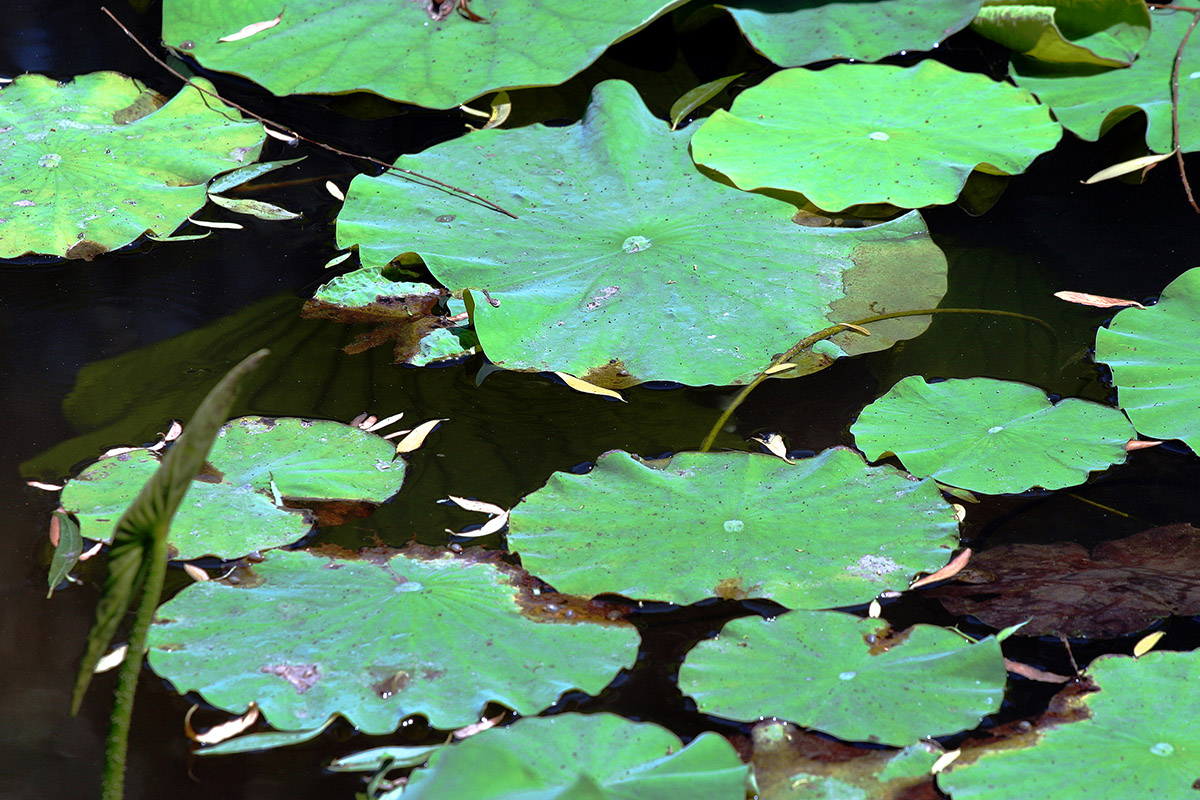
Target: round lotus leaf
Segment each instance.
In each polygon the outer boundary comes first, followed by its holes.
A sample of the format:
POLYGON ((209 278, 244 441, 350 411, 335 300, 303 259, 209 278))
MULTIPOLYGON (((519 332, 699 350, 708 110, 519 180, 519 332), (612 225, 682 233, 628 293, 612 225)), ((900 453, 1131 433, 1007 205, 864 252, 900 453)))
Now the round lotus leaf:
MULTIPOLYGON (((403 460, 392 461, 395 446, 378 436, 338 422, 294 419, 247 418, 230 421, 222 428, 207 458, 216 475, 204 475, 193 482, 170 527, 168 538, 172 557, 183 561, 211 554, 227 559, 294 542, 313 526, 306 513, 276 503, 275 494, 288 498, 354 501, 378 504, 399 490, 406 469, 403 460)), ((98 461, 65 485, 61 500, 64 508, 78 517, 85 537, 109 540, 116 523, 160 464, 156 455, 144 449, 98 461)))
POLYGON ((1148 309, 1129 308, 1118 313, 1108 327, 1097 331, 1095 359, 1110 365, 1118 392, 1118 402, 1143 436, 1182 440, 1194 450, 1200 451, 1200 337, 1196 333, 1200 328, 1200 267, 1187 271, 1164 289, 1159 302, 1148 309))
MULTIPOLYGON (((1093 141, 1123 119, 1142 110, 1148 116, 1146 143, 1153 152, 1166 153, 1172 150, 1171 74, 1179 44, 1194 16, 1183 11, 1151 9, 1152 27, 1150 37, 1130 67, 1097 72, 1093 69, 1074 73, 1050 70, 1035 62, 1014 63, 1011 74, 1015 83, 1035 95, 1054 112, 1056 119, 1066 128, 1084 140, 1093 141)), ((1184 48, 1178 74, 1179 101, 1178 105, 1180 145, 1184 152, 1200 151, 1200 88, 1192 76, 1200 74, 1200 49, 1189 46, 1184 48)))
POLYGON ((828 611, 793 611, 770 620, 754 617, 729 621, 717 638, 700 642, 687 656, 678 674, 680 690, 694 698, 701 712, 746 722, 773 715, 848 740, 902 746, 924 739, 975 728, 983 717, 1000 709, 1007 676, 999 643, 993 636, 972 644, 954 630, 921 624, 898 633, 891 632, 885 621, 828 611))
MULTIPOLYGON (((0 92, 0 191, 0 258, 10 258, 31 252, 86 259, 128 244, 147 231, 164 237, 206 203, 206 182, 216 174, 256 159, 265 136, 261 124, 242 120, 236 111, 188 86, 168 102, 132 79, 114 72, 98 72, 62 84, 42 75, 21 75, 0 92)), ((211 91, 212 85, 200 77, 195 83, 211 91)))
POLYGON ((875 61, 903 50, 927 50, 935 47, 948 36, 966 27, 981 8, 978 0, 882 0, 870 3, 829 2, 825 0, 738 0, 737 5, 724 5, 753 47, 773 62, 782 66, 798 66, 831 59, 854 59, 862 61, 875 61))
POLYGON ((207 68, 244 75, 278 95, 305 93, 342 93, 363 89, 397 100, 434 108, 452 108, 490 91, 562 83, 592 63, 614 42, 636 31, 684 0, 624 0, 618 3, 598 3, 593 0, 472 0, 472 4, 451 0, 404 0, 394 3, 348 3, 337 0, 291 0, 285 9, 274 0, 244 0, 235 4, 217 0, 165 0, 163 12, 163 42, 196 59, 207 68), (256 23, 276 20, 275 26, 233 41, 221 41, 256 23))
POLYGON ((651 723, 630 721, 609 713, 569 714, 523 719, 506 728, 488 730, 451 747, 442 748, 431 757, 427 767, 413 772, 403 794, 404 800, 496 800, 528 800, 564 797, 604 800, 742 800, 746 795, 745 783, 749 769, 726 739, 715 733, 703 733, 686 746, 669 730, 651 723), (588 787, 593 794, 567 793, 588 787))
MULTIPOLYGON (((831 323, 830 305, 849 296, 860 304, 902 311, 914 285, 922 287, 921 298, 939 298, 945 290, 945 261, 916 213, 870 228, 804 228, 793 223, 794 205, 730 189, 699 174, 687 153, 687 132, 674 132, 650 114, 632 86, 619 80, 597 85, 585 120, 574 126, 479 131, 398 161, 397 165, 478 190, 519 217, 515 220, 471 200, 391 174, 355 177, 337 224, 340 247, 358 246, 363 266, 378 269, 403 252, 418 252, 436 278, 451 290, 471 290, 473 320, 482 348, 492 361, 506 368, 565 372, 612 387, 652 380, 721 384, 749 381, 779 353, 831 323), (856 269, 853 287, 844 275, 856 269)), ((824 341, 816 348, 825 365, 844 352, 838 345, 824 341)))
POLYGON ((1086 713, 1079 721, 1038 726, 1029 741, 1032 746, 1016 747, 1007 742, 986 750, 970 764, 965 757, 937 777, 941 788, 957 800, 1128 800, 1132 798, 1192 798, 1196 793, 1196 782, 1200 774, 1200 734, 1195 724, 1200 707, 1194 696, 1200 676, 1200 659, 1197 652, 1156 651, 1135 659, 1114 654, 1098 658, 1086 669, 1101 691, 1068 702, 1086 713))
POLYGON ((649 466, 620 451, 603 455, 588 475, 556 473, 542 489, 525 498, 510 514, 508 545, 520 555, 524 567, 564 592, 589 596, 613 592, 632 598, 687 604, 712 596, 768 598, 789 607, 823 608, 863 602, 886 590, 904 590, 915 573, 939 569, 958 542, 955 515, 931 481, 917 481, 890 467, 868 467, 852 449, 835 448, 793 465, 768 455, 743 453, 678 453, 662 469, 649 466))
POLYGON ((1023 172, 1036 156, 1053 148, 1061 136, 1061 128, 1029 93, 978 74, 958 72, 932 59, 909 68, 870 64, 840 64, 821 71, 794 69, 780 71, 739 95, 729 112, 718 110, 694 133, 691 150, 695 161, 722 173, 745 190, 771 188, 798 192, 823 209, 838 210, 855 204, 888 203, 905 208, 954 202, 970 173, 977 167, 1008 174, 1023 172))
POLYGON ((1091 472, 1125 461, 1127 444, 1135 435, 1134 429, 1118 409, 1075 398, 1052 403, 1042 390, 1029 385, 987 378, 955 379, 928 384, 919 376, 908 376, 896 384, 888 393, 865 408, 851 428, 858 447, 873 461, 893 453, 910 473, 973 491, 992 494, 1021 492, 1036 486, 1051 489, 1082 484, 1091 472))
POLYGON ((367 734, 391 733, 405 717, 422 713, 434 727, 453 728, 476 722, 487 702, 498 702, 524 715, 537 714, 569 689, 596 693, 635 660, 639 639, 636 629, 624 624, 536 622, 522 614, 514 581, 492 565, 448 554, 426 560, 401 555, 355 560, 323 558, 298 551, 271 551, 237 587, 213 581, 193 584, 160 608, 149 639, 151 667, 183 692, 197 691, 215 706, 239 712, 255 701, 275 729, 312 729, 336 712, 367 734))

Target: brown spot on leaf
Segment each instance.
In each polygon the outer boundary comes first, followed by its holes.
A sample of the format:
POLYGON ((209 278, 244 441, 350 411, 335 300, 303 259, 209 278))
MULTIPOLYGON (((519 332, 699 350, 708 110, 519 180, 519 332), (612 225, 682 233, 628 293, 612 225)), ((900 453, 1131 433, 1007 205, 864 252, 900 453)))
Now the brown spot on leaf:
POLYGON ((718 598, 726 600, 743 600, 750 596, 743 585, 741 576, 722 579, 716 586, 713 591, 718 598))
POLYGON ((318 664, 278 664, 261 667, 260 672, 281 677, 294 687, 299 694, 303 694, 313 687, 320 678, 318 664))
POLYGON ((81 239, 69 248, 64 254, 67 259, 91 261, 96 257, 105 253, 109 252, 109 247, 94 241, 86 239, 81 239))

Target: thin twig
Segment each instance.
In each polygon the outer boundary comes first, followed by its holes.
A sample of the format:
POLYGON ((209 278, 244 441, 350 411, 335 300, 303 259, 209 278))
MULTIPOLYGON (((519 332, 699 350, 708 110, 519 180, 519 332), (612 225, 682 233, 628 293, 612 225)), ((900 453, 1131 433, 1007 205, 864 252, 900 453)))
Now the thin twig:
POLYGON ((1200 10, 1194 10, 1192 14, 1192 21, 1181 40, 1176 52, 1171 75, 1171 107, 1173 147, 1185 192, 1189 203, 1199 215, 1200 208, 1195 199, 1188 180, 1184 162, 1180 139, 1178 112, 1179 100, 1179 88, 1178 81, 1184 49, 1191 34, 1200 20, 1200 10))
POLYGON ((497 204, 479 195, 427 176, 412 170, 395 166, 373 157, 345 151, 319 141, 306 137, 221 96, 215 92, 202 88, 173 68, 153 52, 142 42, 106 7, 100 7, 102 11, 141 49, 160 66, 188 85, 200 92, 232 107, 264 124, 284 132, 295 139, 303 141, 340 156, 362 160, 390 171, 405 174, 477 201, 496 211, 515 219, 519 217, 497 204))
POLYGON ((948 308, 944 309, 926 309, 885 313, 862 319, 852 323, 837 323, 801 340, 775 359, 738 393, 718 418, 699 448, 700 452, 708 452, 727 421, 753 390, 771 375, 775 368, 786 363, 801 352, 845 330, 852 330, 866 335, 870 334, 861 326, 890 319, 937 314, 981 314, 1013 317, 1033 322, 1045 328, 1054 336, 1054 329, 1041 319, 1015 312, 987 309, 967 309, 948 308))

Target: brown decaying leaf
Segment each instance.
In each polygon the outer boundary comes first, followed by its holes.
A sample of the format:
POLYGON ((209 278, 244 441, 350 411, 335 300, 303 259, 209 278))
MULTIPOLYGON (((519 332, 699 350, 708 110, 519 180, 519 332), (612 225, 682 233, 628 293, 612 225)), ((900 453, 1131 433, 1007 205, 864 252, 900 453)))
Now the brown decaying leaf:
POLYGON ((1004 664, 1007 671, 1037 682, 1056 683, 1065 683, 1071 680, 1070 676, 1065 676, 1039 669, 1026 664, 1005 658, 1004 664))
POLYGON ((1054 296, 1065 301, 1077 304, 1102 308, 1110 308, 1133 307, 1145 309, 1144 305, 1136 301, 1070 291, 1054 292, 1054 296))
POLYGON ((1001 628, 1030 620, 1017 634, 1025 636, 1057 635, 1110 638, 1143 630, 1155 621, 1168 616, 1200 614, 1200 530, 1184 523, 1147 530, 1123 539, 1100 543, 1091 553, 1076 543, 1006 545, 979 552, 955 582, 926 590, 926 595, 939 599, 951 614, 976 616, 990 626, 1001 628))
POLYGON ((428 293, 397 296, 378 295, 371 304, 359 307, 347 307, 318 300, 308 300, 301 309, 301 318, 328 319, 344 323, 374 325, 373 329, 361 334, 342 349, 348 354, 353 355, 393 341, 393 363, 405 363, 418 353, 421 339, 434 330, 445 325, 444 318, 432 315, 443 292, 432 288, 428 293))
POLYGON ((965 548, 944 567, 932 573, 913 582, 909 588, 914 589, 954 577, 967 565, 972 554, 971 548, 965 548))
POLYGON ((184 724, 185 735, 191 740, 203 745, 213 745, 231 738, 245 731, 256 723, 260 714, 257 705, 252 701, 244 714, 209 728, 203 732, 196 732, 191 723, 192 714, 200 707, 194 704, 185 715, 184 724))

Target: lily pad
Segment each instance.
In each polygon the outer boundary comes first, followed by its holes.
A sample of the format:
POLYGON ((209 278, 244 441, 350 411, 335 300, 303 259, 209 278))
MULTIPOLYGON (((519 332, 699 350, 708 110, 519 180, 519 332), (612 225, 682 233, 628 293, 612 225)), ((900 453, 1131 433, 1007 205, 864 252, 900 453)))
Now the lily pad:
MULTIPOLYGON (((278 503, 275 494, 296 500, 339 500, 376 505, 399 490, 405 471, 404 461, 393 461, 394 446, 380 437, 337 422, 246 417, 226 423, 208 456, 215 473, 195 479, 170 528, 171 558, 186 560, 208 555, 230 558, 295 541, 312 527, 311 517, 301 510, 278 503)), ((62 493, 62 506, 79 518, 84 536, 107 540, 120 516, 158 466, 158 456, 147 450, 138 450, 99 461, 68 482, 62 493)))
POLYGON ((799 66, 835 58, 872 62, 901 51, 931 49, 950 35, 966 27, 979 11, 979 0, 883 0, 869 3, 821 0, 737 0, 736 4, 724 5, 754 48, 780 66, 799 66))
POLYGON ((433 754, 428 767, 414 771, 402 795, 405 800, 454 798, 458 800, 534 800, 538 798, 595 798, 599 800, 742 800, 746 794, 745 783, 748 770, 727 740, 715 733, 703 733, 686 746, 671 732, 655 724, 633 722, 611 714, 568 714, 521 720, 506 728, 489 730, 433 754))
POLYGON ((1011 49, 1043 62, 1124 67, 1129 66, 1149 38, 1151 25, 1147 7, 1142 0, 1092 0, 1082 3, 1065 0, 986 0, 971 26, 973 30, 1011 49))
POLYGON ((1101 656, 1088 667, 1089 675, 1101 689, 1077 702, 1089 712, 1083 720, 1038 730, 1030 747, 997 747, 970 764, 958 762, 938 777, 939 785, 956 800, 1009 800, 1017 796, 1026 800, 1127 800, 1131 798, 1189 798, 1195 794, 1195 782, 1200 774, 1200 737, 1194 723, 1196 716, 1195 686, 1200 679, 1200 653, 1156 651, 1135 659, 1124 656, 1101 656))
POLYGON ((1076 543, 1002 545, 979 552, 953 582, 924 592, 928 596, 938 598, 952 615, 974 615, 992 627, 1001 628, 1026 622, 1018 634, 1031 636, 1056 635, 1108 638, 1134 633, 1169 615, 1200 615, 1200 531, 1186 523, 1147 530, 1127 538, 1101 543, 1091 553, 1076 543))
POLYGON ((1052 489, 1084 483, 1091 471, 1105 469, 1126 459, 1126 445, 1136 433, 1118 409, 1074 398, 1052 403, 1040 389, 1024 384, 987 378, 955 379, 928 384, 920 376, 908 376, 863 411, 851 429, 858 446, 872 461, 894 453, 911 473, 965 489, 991 494, 1020 492, 1036 486, 1052 489))
MULTIPOLYGON (((1054 111, 1056 119, 1066 128, 1085 140, 1094 141, 1120 121, 1141 110, 1148 118, 1146 145, 1157 154, 1172 150, 1171 73, 1178 47, 1192 20, 1192 15, 1184 11, 1154 9, 1150 12, 1153 25, 1150 37, 1131 67, 1104 71, 1081 70, 1074 73, 1050 68, 1032 60, 1014 62, 1011 72, 1014 82, 1035 95, 1054 111)), ((1184 49, 1179 70, 1179 123, 1180 145, 1184 153, 1200 150, 1200 93, 1192 76, 1200 73, 1200 48, 1189 46, 1184 49)))
MULTIPOLYGON (((0 192, 0 258, 10 258, 31 252, 91 260, 97 255, 124 246, 148 231, 160 237, 169 234, 206 203, 206 182, 216 174, 256 159, 265 137, 261 124, 242 120, 236 111, 188 86, 168 103, 134 80, 114 72, 98 72, 62 84, 42 75, 20 75, 0 93, 0 170, 5 176, 0 192)), ((212 85, 201 78, 196 84, 211 91, 212 85)))
POLYGON ((590 595, 605 593, 684 604, 712 596, 768 598, 789 607, 823 608, 863 602, 886 590, 904 590, 914 573, 939 569, 957 542, 957 521, 933 482, 916 481, 890 467, 869 467, 850 449, 835 448, 794 465, 770 456, 745 453, 680 453, 662 468, 650 467, 619 451, 603 455, 589 475, 555 473, 544 488, 525 498, 510 514, 508 544, 520 554, 524 567, 566 593, 590 595))
POLYGON ((775 716, 851 741, 904 746, 928 738, 975 728, 983 717, 1000 709, 1007 677, 999 644, 994 636, 971 644, 953 630, 921 624, 898 633, 890 631, 886 622, 829 611, 791 611, 771 620, 754 617, 727 622, 717 638, 700 642, 687 656, 678 676, 681 690, 695 699, 700 712, 743 721, 775 716))
POLYGON ((214 582, 194 583, 160 608, 150 639, 149 665, 183 692, 197 690, 212 704, 238 713, 255 701, 273 727, 282 730, 310 729, 337 712, 366 734, 392 732, 403 718, 422 713, 434 727, 453 728, 476 722, 486 702, 499 702, 524 715, 537 713, 570 688, 596 693, 622 668, 632 666, 638 647, 638 632, 626 624, 536 622, 523 614, 518 602, 517 579, 490 564, 446 554, 416 558, 401 554, 356 560, 322 558, 302 552, 272 551, 254 569, 255 578, 236 587, 214 582))
POLYGON ((335 0, 293 0, 284 6, 274 0, 252 0, 231 4, 217 0, 166 0, 163 11, 163 39, 166 44, 199 60, 206 68, 235 73, 251 78, 277 95, 300 93, 344 93, 363 89, 397 100, 434 108, 451 108, 487 93, 508 88, 561 84, 593 62, 613 43, 638 30, 684 0, 628 0, 618 3, 597 3, 592 0, 504 0, 475 0, 466 13, 458 12, 459 0, 420 0, 416 2, 349 4, 335 0), (278 25, 236 41, 219 41, 251 24, 276 19, 278 25))
MULTIPOLYGON (((518 216, 515 220, 470 200, 390 175, 354 178, 338 221, 338 246, 358 245, 363 266, 379 269, 401 253, 416 251, 437 279, 452 290, 470 290, 473 321, 483 350, 492 361, 505 368, 565 372, 614 388, 649 380, 671 380, 692 384, 745 382, 796 341, 831 324, 829 306, 848 294, 842 275, 854 265, 877 276, 858 283, 856 299, 894 308, 888 287, 922 285, 937 297, 944 291, 944 261, 917 214, 865 229, 805 228, 793 224, 794 205, 733 190, 698 174, 687 153, 687 131, 674 132, 648 112, 633 87, 619 80, 597 85, 586 118, 575 127, 480 131, 396 163, 459 185, 495 187, 488 197, 518 216)), ((844 352, 837 345, 822 342, 823 366, 844 352)))
POLYGON ((1200 327, 1200 267, 1184 273, 1164 289, 1158 303, 1147 309, 1130 308, 1118 313, 1107 328, 1101 328, 1096 335, 1096 360, 1110 365, 1118 391, 1118 401, 1141 435, 1183 441, 1194 450, 1200 451, 1200 338, 1195 333, 1200 327))
POLYGON ((1061 136, 1061 128, 1029 93, 977 74, 959 72, 931 59, 909 68, 869 64, 839 64, 818 72, 802 69, 781 70, 738 96, 730 111, 717 110, 694 134, 691 149, 696 162, 721 172, 745 191, 770 188, 798 192, 820 207, 833 211, 863 203, 889 203, 906 209, 953 202, 974 168, 1002 174, 1022 173, 1036 156, 1053 148, 1061 136))

